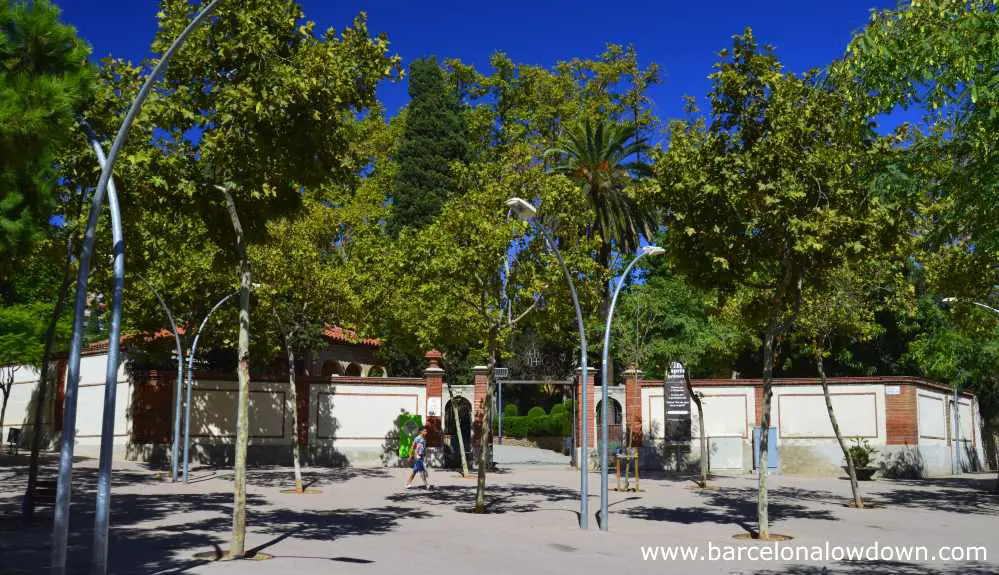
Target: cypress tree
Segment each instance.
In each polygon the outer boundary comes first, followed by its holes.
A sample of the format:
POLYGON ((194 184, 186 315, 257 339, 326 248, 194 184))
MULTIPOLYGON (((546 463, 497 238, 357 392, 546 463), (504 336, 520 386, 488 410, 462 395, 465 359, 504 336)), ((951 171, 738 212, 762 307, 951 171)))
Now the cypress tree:
POLYGON ((388 231, 396 238, 403 227, 421 227, 431 222, 446 201, 458 193, 458 187, 451 174, 450 163, 457 161, 466 161, 469 154, 462 104, 456 93, 447 86, 441 69, 433 58, 416 60, 410 65, 409 88, 410 102, 403 132, 396 154, 398 169, 392 187, 393 213, 388 224, 388 231))
POLYGON ((87 61, 89 47, 77 37, 75 29, 59 21, 59 9, 48 0, 0 1, 0 138, 0 261, 0 277, 10 257, 24 254, 41 236, 55 207, 56 157, 60 148, 72 140, 79 130, 75 125, 75 118, 86 101, 96 72, 87 61))

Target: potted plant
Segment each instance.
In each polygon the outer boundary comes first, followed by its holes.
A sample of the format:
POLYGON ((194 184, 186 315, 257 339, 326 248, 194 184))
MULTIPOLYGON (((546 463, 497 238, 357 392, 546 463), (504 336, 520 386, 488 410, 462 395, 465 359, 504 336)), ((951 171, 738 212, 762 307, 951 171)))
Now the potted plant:
MULTIPOLYGON (((856 475, 858 480, 863 481, 870 480, 878 468, 871 465, 873 456, 879 451, 870 446, 867 440, 860 437, 853 437, 852 440, 854 444, 848 448, 849 455, 853 462, 856 475)), ((844 465, 843 469, 849 473, 848 465, 844 465)))

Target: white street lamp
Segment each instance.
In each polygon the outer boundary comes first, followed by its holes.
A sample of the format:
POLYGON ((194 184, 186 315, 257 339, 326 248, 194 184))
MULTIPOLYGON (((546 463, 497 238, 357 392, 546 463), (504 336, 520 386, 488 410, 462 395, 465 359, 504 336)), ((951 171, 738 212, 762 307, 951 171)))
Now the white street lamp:
POLYGON ((601 444, 600 448, 601 464, 601 506, 599 518, 599 525, 601 530, 608 530, 608 384, 610 335, 614 310, 620 292, 628 275, 637 262, 644 256, 656 256, 665 254, 665 250, 659 246, 649 245, 641 248, 637 256, 631 261, 622 274, 615 289, 607 315, 602 353, 601 382, 601 444))
MULTIPOLYGON (((589 411, 586 386, 588 385, 587 346, 584 321, 577 294, 572 277, 561 254, 543 226, 538 227, 548 248, 557 258, 567 282, 573 302, 577 319, 580 342, 580 365, 581 369, 580 378, 584 382, 580 400, 579 413, 583 414, 580 424, 580 455, 579 459, 580 475, 580 510, 579 515, 580 529, 588 529, 588 479, 589 457, 587 426, 589 411)), ((537 214, 537 210, 530 202, 518 197, 507 199, 506 204, 517 217, 524 221, 531 221, 537 214)))

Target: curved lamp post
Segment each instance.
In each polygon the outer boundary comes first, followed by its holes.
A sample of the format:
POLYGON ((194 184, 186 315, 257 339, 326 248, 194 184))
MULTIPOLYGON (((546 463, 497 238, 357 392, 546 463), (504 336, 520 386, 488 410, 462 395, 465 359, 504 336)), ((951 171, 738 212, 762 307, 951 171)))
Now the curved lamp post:
MULTIPOLYGON (((952 474, 956 475, 959 471, 960 461, 960 419, 959 415, 960 407, 960 384, 956 382, 953 396, 954 410, 954 432, 955 436, 954 447, 954 453, 952 459, 952 474)), ((952 297, 948 297, 941 300, 945 304, 949 304, 961 301, 967 302, 992 312, 999 315, 999 310, 988 305, 976 301, 952 297)))
POLYGON ((227 295, 217 302, 202 321, 194 338, 188 358, 188 364, 185 407, 184 408, 184 420, 183 479, 184 483, 189 483, 189 461, 190 439, 190 412, 192 399, 193 377, 193 365, 200 336, 213 313, 227 301, 233 297, 239 294, 239 292, 234 292, 227 295))
MULTIPOLYGON (((107 572, 110 492, 111 470, 114 445, 114 430, 116 406, 117 375, 119 364, 119 346, 122 300, 124 281, 124 244, 119 202, 113 178, 108 181, 108 197, 112 228, 113 264, 113 282, 111 323, 109 333, 109 347, 106 368, 105 390, 102 421, 93 544, 92 574, 103 575, 107 572)), ((102 170, 107 164, 102 146, 96 141, 91 141, 102 170)))
MULTIPOLYGON (((92 201, 79 259, 79 267, 75 299, 73 324, 64 401, 64 415, 59 460, 57 490, 54 508, 51 571, 55 575, 64 575, 66 567, 73 457, 74 452, 82 340, 82 322, 86 306, 87 292, 96 228, 115 162, 127 137, 130 128, 156 80, 165 68, 167 63, 190 34, 222 0, 213 0, 181 33, 154 68, 137 95, 116 135, 101 173, 92 201)), ((110 359, 117 356, 120 344, 118 337, 110 338, 108 355, 110 359)), ((116 322, 115 313, 120 318, 120 309, 112 310, 112 328, 116 322)), ((95 564, 92 572, 101 573, 100 566, 95 564)))
MULTIPOLYGON (((580 529, 588 529, 588 481, 589 455, 587 431, 588 413, 588 405, 586 387, 588 383, 587 346, 584 321, 578 298, 572 277, 561 254, 543 226, 538 227, 548 248, 557 258, 568 285, 574 306, 577 319, 580 342, 580 358, 582 389, 579 410, 583 414, 580 432, 580 510, 579 515, 580 529)), ((538 214, 535 207, 524 199, 514 197, 506 200, 506 204, 522 221, 530 221, 538 214)))
POLYGON ((177 372, 175 382, 176 391, 175 398, 174 417, 173 440, 171 462, 171 472, 172 482, 177 482, 178 478, 181 410, 183 383, 183 355, 182 344, 179 332, 171 311, 162 297, 142 276, 137 274, 138 279, 154 294, 161 306, 166 316, 175 339, 175 350, 177 357, 177 372))
POLYGON ((602 354, 601 379, 601 444, 600 448, 601 466, 601 503, 599 519, 599 526, 601 530, 608 530, 608 397, 609 347, 613 314, 619 294, 629 273, 640 259, 645 256, 655 256, 665 254, 665 249, 652 245, 641 248, 638 255, 631 261, 622 274, 615 289, 609 309, 606 321, 602 354))

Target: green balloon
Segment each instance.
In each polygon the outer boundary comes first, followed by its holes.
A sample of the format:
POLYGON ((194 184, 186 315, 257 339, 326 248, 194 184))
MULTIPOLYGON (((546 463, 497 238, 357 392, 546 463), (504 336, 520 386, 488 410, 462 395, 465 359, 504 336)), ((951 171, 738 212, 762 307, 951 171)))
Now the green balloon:
POLYGON ((399 435, 399 457, 404 458, 408 458, 411 452, 413 441, 422 425, 422 417, 419 415, 405 414, 401 414, 396 421, 399 435))

